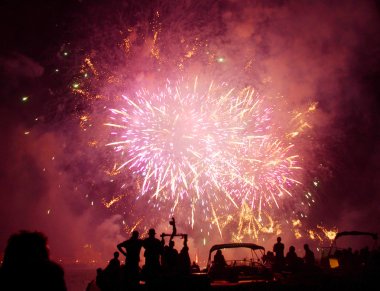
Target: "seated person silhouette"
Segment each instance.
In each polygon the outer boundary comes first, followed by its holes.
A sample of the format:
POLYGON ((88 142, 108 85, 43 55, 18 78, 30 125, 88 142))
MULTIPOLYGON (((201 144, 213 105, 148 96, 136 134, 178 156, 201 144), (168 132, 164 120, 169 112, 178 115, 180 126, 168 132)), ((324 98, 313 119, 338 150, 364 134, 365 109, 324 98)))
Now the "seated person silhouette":
POLYGON ((191 265, 191 273, 197 273, 201 272, 200 267, 194 260, 191 265))
POLYGON ((216 254, 214 255, 213 270, 215 277, 219 277, 223 275, 225 267, 227 266, 227 264, 221 250, 217 250, 216 254))

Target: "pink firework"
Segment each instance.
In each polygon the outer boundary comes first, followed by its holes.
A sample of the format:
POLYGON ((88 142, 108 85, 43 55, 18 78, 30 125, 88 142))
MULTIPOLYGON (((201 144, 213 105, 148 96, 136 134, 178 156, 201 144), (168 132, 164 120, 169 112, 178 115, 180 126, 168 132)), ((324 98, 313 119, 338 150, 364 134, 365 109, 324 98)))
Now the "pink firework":
POLYGON ((284 196, 291 196, 291 188, 300 183, 296 178, 300 167, 296 165, 298 156, 292 153, 293 144, 288 141, 282 141, 282 132, 278 131, 272 121, 274 107, 266 106, 264 100, 257 95, 251 87, 238 90, 229 88, 227 84, 202 86, 197 79, 191 84, 182 80, 173 84, 168 80, 164 89, 153 93, 141 88, 132 99, 124 95, 119 109, 112 109, 111 121, 105 125, 112 127, 111 137, 113 141, 107 144, 120 153, 121 160, 118 164, 118 170, 126 168, 143 178, 140 195, 149 195, 152 203, 171 203, 172 213, 176 210, 178 203, 191 206, 191 224, 194 224, 194 214, 198 206, 207 217, 220 215, 245 203, 261 211, 262 206, 279 207, 284 196))

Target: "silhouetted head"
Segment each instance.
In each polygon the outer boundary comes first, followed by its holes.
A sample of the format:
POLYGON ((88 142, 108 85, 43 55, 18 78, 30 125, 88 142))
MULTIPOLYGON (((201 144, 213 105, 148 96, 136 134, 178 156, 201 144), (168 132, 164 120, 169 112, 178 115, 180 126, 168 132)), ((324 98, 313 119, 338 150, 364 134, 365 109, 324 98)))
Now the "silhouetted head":
POLYGON ((25 263, 33 263, 41 261, 45 261, 49 259, 49 252, 47 244, 47 237, 43 233, 39 232, 20 231, 19 233, 14 234, 9 238, 8 243, 5 250, 4 256, 3 267, 21 265, 25 263))
POLYGON ((132 238, 137 239, 139 236, 139 232, 136 230, 135 229, 132 233, 132 238))
POLYGON ((114 257, 116 260, 119 256, 119 252, 115 251, 117 252, 114 252, 114 257))
POLYGON ((169 246, 170 248, 174 248, 175 243, 172 239, 170 242, 169 240, 169 246))
POLYGON ((277 242, 281 242, 281 237, 277 237, 277 242))
POLYGON ((308 244, 304 244, 304 248, 305 250, 309 250, 309 245, 308 244))
POLYGON ((152 229, 149 229, 148 233, 149 237, 154 237, 156 233, 154 228, 150 228, 152 229))
POLYGON ((295 247, 294 246, 290 246, 289 249, 290 252, 295 252, 295 247))

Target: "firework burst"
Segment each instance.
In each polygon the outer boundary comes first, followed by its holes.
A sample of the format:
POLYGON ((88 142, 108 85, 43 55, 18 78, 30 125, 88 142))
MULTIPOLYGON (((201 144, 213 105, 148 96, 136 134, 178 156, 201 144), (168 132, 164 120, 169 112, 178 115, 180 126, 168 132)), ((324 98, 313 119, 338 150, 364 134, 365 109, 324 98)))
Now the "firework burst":
POLYGON ((160 204, 172 203, 170 212, 174 213, 179 203, 187 205, 191 211, 191 224, 194 225, 194 217, 197 207, 201 208, 204 216, 216 218, 227 211, 240 208, 241 204, 247 204, 253 209, 257 209, 260 216, 262 207, 280 207, 283 196, 292 196, 291 188, 300 183, 295 173, 301 169, 297 164, 298 155, 292 153, 293 144, 288 141, 282 141, 281 131, 277 129, 272 120, 274 108, 265 104, 264 99, 259 97, 251 87, 240 90, 229 88, 227 84, 203 86, 196 78, 194 84, 182 80, 173 84, 168 80, 165 89, 152 93, 142 88, 133 99, 124 95, 119 109, 111 109, 111 122, 105 124, 113 129, 111 133, 113 141, 107 144, 120 153, 122 160, 118 164, 118 170, 125 168, 144 178, 139 196, 149 195, 151 203, 160 204))
MULTIPOLYGON (((315 147, 312 128, 315 122, 310 116, 318 104, 311 101, 299 103, 293 96, 281 96, 270 76, 261 71, 260 53, 254 39, 237 39, 233 37, 228 42, 224 41, 222 19, 208 22, 208 4, 194 4, 196 13, 182 13, 190 9, 180 6, 173 10, 172 2, 166 6, 155 6, 149 11, 140 7, 129 7, 123 12, 130 13, 130 17, 120 17, 120 22, 109 19, 114 26, 91 36, 88 41, 79 43, 91 44, 91 49, 82 57, 79 74, 74 78, 71 89, 80 98, 76 108, 80 113, 79 124, 89 145, 88 157, 100 170, 95 173, 90 170, 90 196, 110 212, 122 215, 126 232, 138 226, 141 230, 160 225, 173 215, 183 224, 189 234, 204 241, 215 234, 236 241, 257 239, 263 234, 280 234, 287 226, 302 233, 300 224, 293 226, 291 220, 301 221, 306 217, 315 200, 312 196, 316 186, 315 162, 311 153, 315 147), (135 17, 137 22, 127 22, 135 17)), ((224 8, 214 6, 217 11, 224 8)))

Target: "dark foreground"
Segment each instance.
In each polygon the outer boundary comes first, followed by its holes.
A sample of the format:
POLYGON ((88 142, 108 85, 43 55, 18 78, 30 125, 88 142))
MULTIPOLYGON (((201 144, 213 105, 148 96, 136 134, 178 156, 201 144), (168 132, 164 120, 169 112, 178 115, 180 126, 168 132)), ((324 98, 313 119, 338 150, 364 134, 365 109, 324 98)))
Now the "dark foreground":
MULTIPOLYGON (((117 290, 139 290, 143 291, 148 290, 177 290, 181 291, 192 290, 245 290, 274 291, 285 291, 290 290, 294 291, 303 290, 379 290, 380 286, 378 281, 380 273, 341 273, 330 270, 327 271, 319 270, 314 272, 291 274, 277 274, 276 279, 272 281, 258 281, 254 282, 250 281, 241 281, 237 282, 219 281, 210 282, 205 274, 196 274, 186 277, 164 277, 157 280, 149 285, 144 282, 140 282, 139 286, 134 288, 125 287, 117 290)), ((99 289, 88 287, 88 291, 99 289)))

